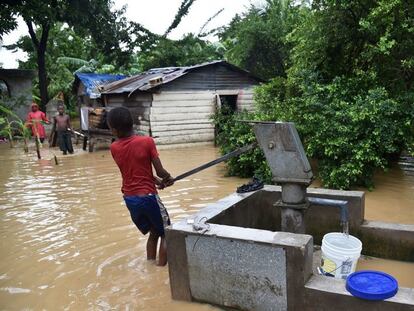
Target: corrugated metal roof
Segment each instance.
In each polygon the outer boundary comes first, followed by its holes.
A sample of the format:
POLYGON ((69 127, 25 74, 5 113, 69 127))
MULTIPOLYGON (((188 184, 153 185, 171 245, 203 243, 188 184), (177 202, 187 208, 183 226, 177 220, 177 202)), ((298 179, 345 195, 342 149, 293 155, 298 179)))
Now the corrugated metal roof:
POLYGON ((112 94, 129 93, 129 96, 136 91, 148 91, 161 85, 166 84, 174 80, 187 74, 193 70, 204 67, 219 64, 229 67, 233 70, 247 74, 257 80, 262 82, 263 80, 238 67, 231 64, 225 61, 219 60, 186 67, 174 67, 154 68, 140 74, 118 81, 103 85, 100 89, 102 94, 112 94))
POLYGON ((126 76, 124 75, 102 74, 90 73, 75 73, 75 86, 80 80, 85 86, 85 90, 87 95, 91 98, 95 99, 101 97, 101 92, 99 91, 99 87, 105 84, 116 81, 126 78, 126 76))

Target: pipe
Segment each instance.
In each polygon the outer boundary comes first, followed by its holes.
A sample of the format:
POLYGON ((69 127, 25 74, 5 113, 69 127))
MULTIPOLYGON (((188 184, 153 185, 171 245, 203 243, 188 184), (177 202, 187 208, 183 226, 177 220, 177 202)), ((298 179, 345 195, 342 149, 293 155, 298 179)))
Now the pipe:
POLYGON ((321 198, 313 197, 308 197, 308 200, 311 205, 332 206, 341 208, 340 209, 340 219, 341 223, 347 223, 349 220, 348 205, 348 201, 342 200, 337 200, 321 198))

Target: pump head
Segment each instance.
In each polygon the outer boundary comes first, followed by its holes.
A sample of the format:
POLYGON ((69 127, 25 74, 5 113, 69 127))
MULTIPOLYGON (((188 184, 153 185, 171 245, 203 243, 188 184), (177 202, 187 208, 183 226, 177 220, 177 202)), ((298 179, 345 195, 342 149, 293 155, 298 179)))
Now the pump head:
POLYGON ((313 176, 312 170, 304 150, 300 139, 293 122, 255 122, 254 127, 256 138, 260 146, 264 153, 273 175, 273 181, 280 184, 293 183, 303 184, 307 186, 312 182, 313 176))

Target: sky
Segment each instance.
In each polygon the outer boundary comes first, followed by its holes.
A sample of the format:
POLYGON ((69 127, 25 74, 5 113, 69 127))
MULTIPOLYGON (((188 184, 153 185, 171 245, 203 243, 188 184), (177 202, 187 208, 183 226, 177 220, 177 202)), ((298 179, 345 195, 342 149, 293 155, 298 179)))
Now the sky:
MULTIPOLYGON (((172 31, 168 37, 172 39, 178 39, 184 34, 191 32, 198 34, 199 30, 209 17, 216 13, 220 9, 224 8, 224 11, 210 23, 207 30, 225 25, 229 22, 235 14, 244 12, 252 4, 258 5, 262 4, 265 0, 196 0, 190 10, 189 14, 183 18, 177 29, 172 31)), ((140 23, 152 32, 160 34, 164 33, 171 23, 182 0, 114 0, 114 7, 118 9, 127 4, 126 17, 132 21, 140 23)), ((17 60, 24 60, 26 56, 24 52, 20 51, 13 53, 2 47, 0 49, 0 63, 2 63, 4 68, 17 68, 18 65, 17 60)), ((13 44, 18 40, 20 36, 28 34, 27 27, 20 18, 18 28, 9 34, 3 37, 3 45, 13 44)))

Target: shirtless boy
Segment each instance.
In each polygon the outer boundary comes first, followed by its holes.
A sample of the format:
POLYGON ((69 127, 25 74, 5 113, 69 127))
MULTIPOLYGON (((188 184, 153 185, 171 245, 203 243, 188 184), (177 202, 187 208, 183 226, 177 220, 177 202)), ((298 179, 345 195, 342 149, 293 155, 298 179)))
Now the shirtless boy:
POLYGON ((56 129, 59 146, 64 155, 66 155, 68 151, 71 154, 73 154, 73 148, 71 140, 71 134, 70 130, 71 130, 70 118, 64 111, 64 105, 59 105, 57 109, 58 111, 58 115, 54 117, 53 132, 56 129))

